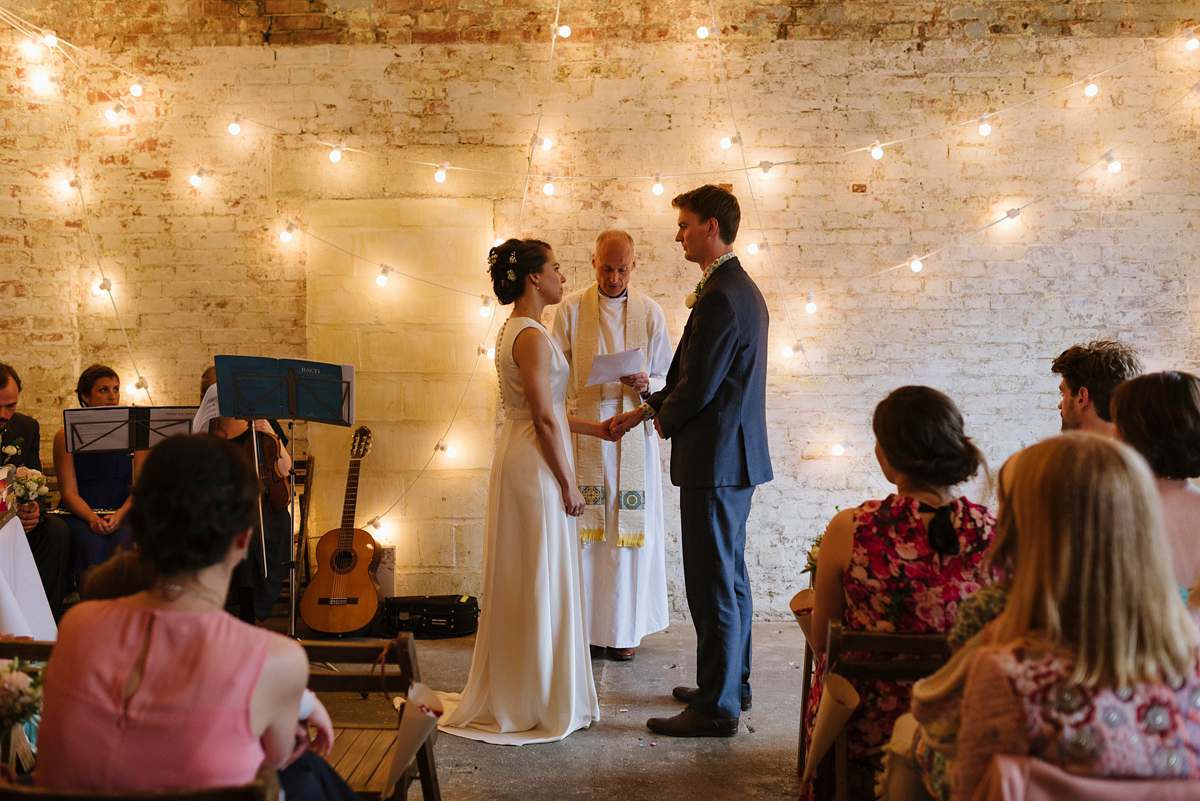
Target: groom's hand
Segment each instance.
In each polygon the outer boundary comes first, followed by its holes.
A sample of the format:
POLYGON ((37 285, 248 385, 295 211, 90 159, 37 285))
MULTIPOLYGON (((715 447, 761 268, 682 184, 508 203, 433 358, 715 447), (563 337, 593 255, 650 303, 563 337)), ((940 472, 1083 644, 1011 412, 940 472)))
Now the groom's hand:
POLYGON ((639 409, 635 409, 625 413, 616 415, 610 420, 610 430, 613 435, 618 438, 622 436, 634 427, 642 422, 643 418, 643 412, 639 409))
POLYGON ((656 431, 661 438, 665 439, 665 436, 662 431, 661 427, 660 420, 656 417, 654 421, 654 426, 656 431))

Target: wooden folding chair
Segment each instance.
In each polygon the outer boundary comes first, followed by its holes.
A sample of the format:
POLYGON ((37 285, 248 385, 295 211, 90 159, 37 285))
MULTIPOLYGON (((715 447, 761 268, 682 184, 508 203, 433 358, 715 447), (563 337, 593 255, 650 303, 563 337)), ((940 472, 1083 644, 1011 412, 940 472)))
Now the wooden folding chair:
MULTIPOLYGON (((838 622, 829 625, 826 655, 826 674, 835 673, 849 680, 879 680, 916 681, 933 673, 949 660, 950 650, 944 634, 899 634, 887 632, 848 631, 838 622)), ((822 761, 819 770, 827 775, 832 769, 835 778, 837 801, 847 801, 849 773, 847 755, 847 736, 844 729, 837 738, 834 749, 822 761)), ((806 644, 805 687, 802 694, 807 709, 808 690, 811 685, 811 651, 806 644)), ((802 775, 806 750, 806 735, 802 711, 801 720, 801 750, 799 764, 802 775)))

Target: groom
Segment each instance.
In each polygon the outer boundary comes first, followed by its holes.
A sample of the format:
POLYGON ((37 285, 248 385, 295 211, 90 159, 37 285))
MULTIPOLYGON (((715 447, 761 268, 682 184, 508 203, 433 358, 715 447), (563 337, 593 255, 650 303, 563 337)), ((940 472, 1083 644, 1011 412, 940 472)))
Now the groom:
POLYGON ((704 271, 695 291, 685 301, 691 312, 662 390, 650 396, 643 406, 612 419, 613 434, 619 434, 650 418, 661 436, 672 440, 671 479, 680 489, 682 544, 687 600, 697 632, 697 687, 676 687, 673 696, 689 705, 675 717, 649 719, 647 727, 658 734, 686 737, 728 737, 737 734, 740 711, 751 708, 750 681, 752 600, 744 557, 746 523, 755 486, 772 479, 765 419, 768 311, 760 291, 731 251, 741 218, 738 202, 730 192, 710 184, 675 197, 671 204, 679 210, 676 241, 682 244, 685 258, 704 271))

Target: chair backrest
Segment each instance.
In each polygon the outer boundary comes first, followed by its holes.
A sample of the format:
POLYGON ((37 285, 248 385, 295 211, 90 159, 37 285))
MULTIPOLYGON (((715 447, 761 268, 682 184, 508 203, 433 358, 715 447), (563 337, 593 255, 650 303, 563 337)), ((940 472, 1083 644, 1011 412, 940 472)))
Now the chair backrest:
POLYGON ((1200 782, 1174 779, 1141 779, 1085 777, 1071 774, 1046 761, 1028 756, 997 755, 992 761, 986 774, 972 797, 972 801, 1193 801, 1200 797, 1200 782))
POLYGON ((48 660, 55 644, 53 641, 15 640, 0 640, 0 659, 9 659, 18 658, 24 661, 44 661, 48 660))
POLYGON ((280 801, 280 787, 277 769, 264 764, 252 783, 243 786, 165 791, 157 792, 112 793, 89 791, 66 792, 21 785, 0 784, 0 801, 119 801, 280 801))
POLYGON ((310 510, 315 472, 315 456, 311 455, 295 460, 293 467, 295 475, 295 484, 298 497, 299 520, 297 529, 298 539, 303 549, 297 569, 302 581, 307 581, 311 574, 310 563, 309 532, 310 510))
POLYGON ((901 634, 886 632, 866 632, 845 630, 841 622, 830 622, 827 645, 827 670, 849 679, 900 680, 914 681, 926 677, 942 666, 950 658, 950 650, 944 634, 901 634))
MULTIPOLYGON (((387 658, 388 672, 385 679, 381 679, 380 671, 367 669, 349 670, 342 669, 332 672, 312 670, 309 676, 309 688, 317 692, 372 692, 386 688, 388 692, 405 695, 412 682, 421 680, 415 647, 409 632, 400 632, 394 641, 395 647, 388 650, 387 658)), ((326 641, 304 640, 302 644, 312 662, 337 664, 372 665, 383 649, 382 643, 349 643, 326 641)))

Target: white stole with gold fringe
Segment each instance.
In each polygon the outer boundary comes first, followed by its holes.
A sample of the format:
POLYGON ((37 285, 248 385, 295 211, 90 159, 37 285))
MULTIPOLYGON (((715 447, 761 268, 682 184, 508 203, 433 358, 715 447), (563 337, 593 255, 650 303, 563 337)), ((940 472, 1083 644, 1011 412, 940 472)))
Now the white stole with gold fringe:
MULTIPOLYGON (((640 427, 615 444, 618 452, 618 480, 616 500, 618 547, 643 546, 645 541, 645 436, 640 427)), ((576 338, 572 351, 579 415, 590 420, 601 420, 602 386, 585 387, 600 341, 600 303, 598 285, 593 285, 581 296, 576 338)), ((577 438, 576 473, 581 492, 585 500, 585 510, 579 521, 580 536, 584 542, 605 540, 607 510, 602 442, 598 437, 582 436, 577 438)), ((646 306, 641 294, 631 287, 627 291, 625 314, 624 349, 642 348, 645 363, 648 341, 646 306)), ((641 404, 641 398, 633 388, 622 385, 620 412, 629 411, 641 404)))

